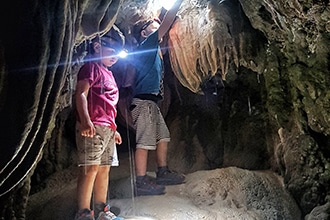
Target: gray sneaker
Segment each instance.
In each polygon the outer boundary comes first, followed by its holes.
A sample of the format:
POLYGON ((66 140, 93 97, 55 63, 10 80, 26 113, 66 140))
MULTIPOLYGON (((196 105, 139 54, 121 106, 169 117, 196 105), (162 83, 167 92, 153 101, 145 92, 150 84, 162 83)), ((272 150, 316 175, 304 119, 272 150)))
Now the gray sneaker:
POLYGON ((185 175, 179 173, 175 171, 169 170, 168 167, 164 167, 164 168, 158 170, 156 174, 157 175, 156 182, 157 184, 162 185, 176 185, 181 184, 185 182, 185 175))
POLYGON ((141 179, 137 179, 136 184, 135 191, 135 195, 138 196, 156 195, 160 195, 165 194, 165 186, 157 184, 156 183, 152 178, 146 175, 141 179))
POLYGON ((100 212, 98 216, 97 220, 123 220, 123 218, 119 217, 118 217, 110 211, 110 205, 108 204, 106 204, 103 210, 103 211, 100 212))

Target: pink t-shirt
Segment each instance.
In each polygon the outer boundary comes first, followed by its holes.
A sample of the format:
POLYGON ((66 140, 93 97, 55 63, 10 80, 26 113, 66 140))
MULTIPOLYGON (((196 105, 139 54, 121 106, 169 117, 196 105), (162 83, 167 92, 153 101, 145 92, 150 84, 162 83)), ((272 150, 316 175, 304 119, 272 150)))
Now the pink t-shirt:
POLYGON ((88 80, 90 84, 90 90, 87 98, 88 102, 88 109, 91 120, 94 125, 98 125, 110 127, 111 129, 116 130, 116 125, 115 120, 117 113, 116 106, 118 102, 119 97, 119 93, 117 85, 115 80, 111 71, 102 66, 97 63, 89 62, 84 64, 79 71, 77 80, 88 80))

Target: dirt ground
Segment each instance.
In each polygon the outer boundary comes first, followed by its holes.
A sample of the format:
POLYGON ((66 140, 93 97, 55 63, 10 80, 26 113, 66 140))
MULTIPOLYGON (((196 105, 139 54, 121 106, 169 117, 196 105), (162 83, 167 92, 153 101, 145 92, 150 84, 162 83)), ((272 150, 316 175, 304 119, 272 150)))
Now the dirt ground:
MULTIPOLYGON (((132 196, 132 176, 130 170, 130 160, 127 153, 119 155, 120 166, 111 168, 110 181, 109 203, 112 207, 114 212, 125 219, 182 220, 247 220, 282 219, 291 220, 300 219, 300 210, 295 202, 284 188, 281 177, 269 171, 251 171, 233 167, 204 171, 199 171, 186 175, 186 183, 179 185, 166 187, 166 194, 157 196, 146 196, 136 197, 132 196)), ((48 182, 46 189, 41 192, 31 196, 28 203, 26 220, 73 220, 76 210, 76 177, 77 167, 72 167, 59 174, 54 175, 48 182)), ((148 167, 148 175, 154 176, 154 166, 151 162, 148 167)), ((150 157, 148 161, 153 161, 150 157)))
MULTIPOLYGON (((153 196, 133 197, 132 177, 131 169, 134 169, 131 164, 128 152, 119 154, 120 165, 116 167, 112 167, 110 173, 109 200, 114 212, 125 219, 173 219, 170 216, 177 212, 178 207, 183 210, 189 210, 190 215, 197 216, 196 211, 196 207, 191 204, 191 202, 180 197, 183 185, 173 186, 166 187, 166 194, 158 196, 153 196)), ((28 206, 26 220, 50 219, 73 220, 76 210, 76 177, 77 167, 73 166, 61 173, 53 176, 48 182, 45 190, 31 196, 28 206)), ((148 170, 154 170, 152 154, 149 160, 148 170)), ((148 172, 148 175, 155 176, 155 172, 148 172)), ((186 219, 181 217, 178 219, 186 219)))

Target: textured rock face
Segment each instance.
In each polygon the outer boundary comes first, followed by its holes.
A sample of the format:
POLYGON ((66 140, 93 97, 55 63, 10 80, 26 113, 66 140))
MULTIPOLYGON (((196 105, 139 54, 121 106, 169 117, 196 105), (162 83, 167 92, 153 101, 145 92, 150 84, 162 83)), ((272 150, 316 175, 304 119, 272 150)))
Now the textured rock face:
MULTIPOLYGON (((293 109, 299 112, 302 111, 306 114, 308 126, 316 132, 329 135, 329 106, 326 104, 329 99, 329 78, 327 73, 329 68, 329 51, 328 47, 329 27, 329 7, 328 2, 311 3, 307 2, 303 4, 297 2, 293 3, 288 3, 284 1, 278 1, 273 5, 269 5, 263 2, 259 5, 253 3, 242 1, 242 6, 246 14, 254 27, 262 31, 266 36, 270 44, 275 44, 279 52, 269 47, 267 55, 271 59, 267 61, 270 66, 265 69, 265 76, 274 83, 274 76, 280 80, 283 79, 291 84, 281 85, 287 89, 288 96, 285 101, 291 103, 293 109), (279 57, 280 55, 284 56, 276 61, 271 57, 279 57), (262 19, 266 17, 270 20, 262 19)), ((304 123, 299 115, 299 123, 304 123)))
POLYGON ((185 192, 194 204, 203 210, 207 210, 215 214, 215 219, 301 219, 300 211, 294 200, 290 196, 281 186, 282 184, 279 177, 270 172, 252 171, 243 170, 238 168, 230 167, 222 169, 216 169, 212 171, 198 171, 189 177, 185 188, 185 192))
MULTIPOLYGON (((166 68, 166 97, 161 105, 172 134, 169 156, 169 163, 182 171, 191 172, 201 169, 235 166, 248 169, 271 169, 284 176, 284 184, 303 210, 303 215, 309 213, 309 218, 328 212, 330 168, 330 94, 329 53, 330 9, 328 1, 228 1, 198 1, 184 1, 177 20, 164 40, 164 46, 170 46, 164 55, 166 68)), ((0 8, 0 26, 3 33, 0 37, 0 119, 1 123, 0 188, 2 215, 10 219, 14 216, 24 218, 24 208, 14 212, 14 204, 26 204, 32 181, 32 190, 38 190, 43 179, 73 163, 74 154, 72 100, 76 71, 80 64, 81 51, 86 41, 98 33, 102 34, 115 23, 126 33, 128 47, 135 43, 129 34, 131 26, 147 11, 148 1, 86 1, 26 1, 12 2, 0 8)), ((124 132, 127 121, 125 110, 130 97, 129 84, 124 77, 121 82, 122 103, 119 107, 119 114, 124 132)), ((129 76, 125 63, 118 67, 117 75, 129 76)))
MULTIPOLYGON (((0 174, 1 218, 10 219, 15 217, 24 218, 24 211, 30 188, 30 177, 38 162, 43 155, 43 149, 47 141, 52 135, 53 128, 59 125, 63 125, 64 118, 56 118, 57 114, 70 106, 73 86, 72 82, 71 70, 73 63, 73 51, 75 45, 84 39, 96 34, 96 30, 101 33, 109 29, 114 22, 121 1, 21 1, 11 2, 0 8, 2 33, 0 37, 0 65, 1 69, 0 86, 1 105, 0 103, 1 139, 0 174), (15 205, 22 207, 15 211, 15 205)), ((52 146, 43 172, 49 174, 64 165, 58 163, 58 152, 63 152, 62 142, 60 148, 52 146), (51 165, 54 169, 49 169, 51 165)), ((59 139, 54 138, 55 142, 62 139, 62 134, 59 139)), ((60 130, 54 133, 62 133, 60 130)))
POLYGON ((275 118, 280 127, 279 134, 281 142, 275 149, 276 158, 279 162, 281 172, 284 176, 287 186, 301 206, 304 213, 310 212, 316 204, 324 204, 329 202, 326 196, 329 191, 328 180, 329 182, 329 153, 327 149, 329 145, 329 88, 329 50, 327 45, 329 37, 329 2, 306 2, 302 3, 296 2, 289 3, 284 1, 277 1, 276 3, 241 1, 242 6, 253 27, 263 32, 269 41, 266 56, 266 67, 263 74, 265 76, 266 88, 268 94, 267 106, 271 117, 275 118))

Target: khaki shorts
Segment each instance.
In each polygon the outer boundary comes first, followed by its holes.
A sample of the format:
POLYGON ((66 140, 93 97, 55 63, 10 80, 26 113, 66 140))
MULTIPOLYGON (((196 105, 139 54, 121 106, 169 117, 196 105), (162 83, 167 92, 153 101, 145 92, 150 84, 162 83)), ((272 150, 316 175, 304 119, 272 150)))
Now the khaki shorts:
POLYGON ((149 100, 145 100, 134 98, 132 102, 131 111, 133 122, 136 132, 136 148, 140 148, 150 150, 155 150, 158 142, 164 142, 162 141, 169 142, 170 140, 170 134, 167 126, 165 122, 158 106, 154 101, 149 100))
POLYGON ((115 131, 107 127, 103 126, 99 126, 95 126, 96 131, 96 135, 92 138, 82 136, 77 125, 76 128, 76 141, 78 152, 78 166, 91 165, 111 165, 113 160, 114 149, 115 143, 114 137, 115 131))

